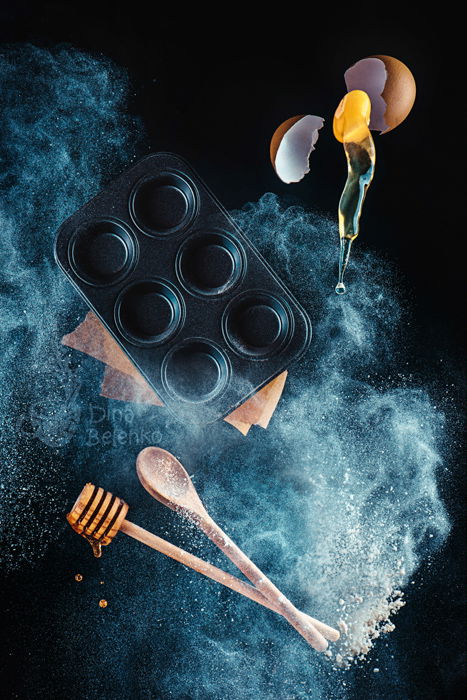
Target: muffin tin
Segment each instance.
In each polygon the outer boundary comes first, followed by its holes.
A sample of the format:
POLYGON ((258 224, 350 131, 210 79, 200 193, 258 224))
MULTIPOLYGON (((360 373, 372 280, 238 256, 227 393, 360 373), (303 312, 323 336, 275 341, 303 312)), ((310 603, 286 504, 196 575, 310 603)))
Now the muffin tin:
POLYGON ((55 246, 55 256, 59 266, 171 412, 183 421, 211 422, 226 415, 281 372, 304 352, 311 338, 311 324, 305 312, 186 161, 172 153, 156 153, 141 160, 67 220, 58 231, 55 246))

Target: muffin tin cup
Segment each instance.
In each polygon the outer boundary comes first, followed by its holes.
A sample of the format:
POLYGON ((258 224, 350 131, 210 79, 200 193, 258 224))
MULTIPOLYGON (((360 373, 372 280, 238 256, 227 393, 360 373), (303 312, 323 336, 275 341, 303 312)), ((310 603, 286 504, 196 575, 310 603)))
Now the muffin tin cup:
POLYGON ((140 346, 155 346, 164 344, 173 339, 183 325, 185 317, 185 306, 182 298, 174 286, 165 280, 159 279, 150 279, 136 282, 123 289, 116 300, 114 313, 116 326, 120 332, 130 343, 140 346))
POLYGON ((168 171, 152 176, 143 177, 135 186, 130 196, 129 206, 132 219, 142 232, 151 236, 162 238, 182 234, 193 222, 198 212, 198 199, 197 190, 193 182, 185 176, 173 171, 168 171))
POLYGON ((244 277, 246 266, 246 256, 242 245, 224 232, 220 231, 198 231, 183 242, 178 251, 176 259, 176 271, 179 281, 189 293, 202 297, 218 297, 232 291, 244 277))
POLYGON ((225 390, 229 382, 231 374, 231 366, 227 356, 218 345, 205 338, 192 338, 184 341, 171 348, 162 361, 161 372, 162 383, 167 393, 175 399, 189 404, 204 403, 218 398, 225 390))
POLYGON ((133 233, 119 221, 111 219, 100 219, 102 220, 91 221, 78 228, 70 239, 68 247, 68 257, 70 266, 76 276, 87 284, 94 286, 104 286, 116 284, 129 275, 137 262, 138 252, 138 243, 133 233))
POLYGON ((241 356, 254 360, 265 360, 284 350, 293 332, 293 316, 286 300, 263 290, 254 290, 240 294, 231 301, 226 308, 222 320, 222 331, 226 342, 233 351, 241 356))

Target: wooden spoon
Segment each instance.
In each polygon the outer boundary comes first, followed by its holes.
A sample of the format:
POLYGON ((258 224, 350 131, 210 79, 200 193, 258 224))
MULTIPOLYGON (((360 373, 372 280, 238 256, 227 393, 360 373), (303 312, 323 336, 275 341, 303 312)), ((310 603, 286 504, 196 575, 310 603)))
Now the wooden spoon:
MULTIPOLYGON (((250 584, 220 569, 127 520, 128 506, 122 499, 88 482, 82 490, 71 510, 67 515, 67 520, 73 529, 88 541, 96 558, 102 555, 102 546, 108 546, 120 531, 133 538, 239 593, 280 614, 277 606, 264 597, 262 593, 250 584)), ((329 640, 336 641, 339 637, 339 633, 318 620, 308 618, 329 640)))
POLYGON ((195 524, 219 547, 266 598, 273 603, 294 628, 318 651, 324 651, 328 645, 327 641, 311 622, 301 613, 221 529, 209 515, 204 507, 188 474, 180 462, 169 452, 157 447, 147 447, 140 452, 136 461, 136 469, 141 483, 151 495, 165 505, 186 517, 195 524))

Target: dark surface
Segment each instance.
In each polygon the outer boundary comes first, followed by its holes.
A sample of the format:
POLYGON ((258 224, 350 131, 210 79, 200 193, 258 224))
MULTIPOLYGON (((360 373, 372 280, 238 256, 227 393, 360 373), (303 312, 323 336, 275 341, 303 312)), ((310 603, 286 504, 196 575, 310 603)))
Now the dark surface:
MULTIPOLYGON (((454 103, 445 111, 445 77, 449 63, 443 65, 440 38, 445 31, 437 16, 411 19, 393 7, 373 17, 368 13, 341 22, 332 10, 324 20, 311 14, 308 20, 288 5, 253 23, 249 14, 223 6, 216 9, 216 17, 196 15, 179 24, 179 18, 150 17, 130 6, 117 12, 99 4, 19 3, 1 10, 0 34, 2 41, 31 41, 45 46, 67 41, 85 50, 106 55, 129 70, 134 90, 131 111, 142 116, 149 136, 151 150, 172 150, 184 154, 215 187, 217 196, 229 210, 270 190, 300 199, 324 211, 335 212, 345 176, 337 142, 322 132, 309 177, 292 189, 278 182, 267 159, 269 138, 279 123, 291 115, 308 112, 326 115, 327 125, 344 89, 343 70, 356 59, 376 52, 395 55, 411 67, 417 79, 418 95, 412 114, 397 130, 376 140, 378 158, 376 174, 361 222, 366 228, 364 245, 385 253, 401 270, 417 322, 418 353, 408 358, 408 370, 416 373, 441 359, 453 372, 454 398, 463 399, 457 372, 461 357, 463 266, 460 236, 463 197, 451 184, 447 158, 461 146, 449 126, 454 103), (214 20, 217 25, 213 32, 206 27, 214 20)), ((409 640, 399 665, 410 694, 400 695, 396 684, 389 698, 459 698, 465 679, 462 650, 465 522, 459 499, 464 487, 460 463, 456 460, 453 476, 444 486, 444 496, 455 526, 449 540, 438 558, 423 565, 408 596, 410 611, 399 624, 396 640, 409 640)), ((9 576, 3 602, 15 613, 5 629, 15 664, 7 664, 6 697, 23 698, 22 681, 30 666, 41 671, 45 687, 50 661, 44 662, 53 645, 47 638, 38 645, 36 631, 63 582, 54 575, 54 561, 48 559, 42 564, 40 582, 24 574, 9 576)), ((354 697, 374 699, 363 676, 354 697)), ((83 667, 81 690, 84 698, 89 681, 83 667)), ((134 664, 144 663, 144 648, 134 664)), ((69 554, 69 570, 74 571, 73 554, 69 554)), ((66 697, 65 685, 55 697, 66 697)))
POLYGON ((202 163, 201 174, 227 209, 235 208, 269 190, 310 202, 325 212, 336 210, 345 174, 335 164, 341 147, 330 134, 320 136, 319 149, 313 154, 311 174, 293 189, 277 180, 267 157, 270 137, 277 125, 290 115, 310 112, 326 115, 328 123, 345 87, 342 71, 358 57, 384 52, 395 55, 412 68, 417 80, 418 97, 409 118, 393 132, 377 138, 378 170, 361 222, 377 220, 379 226, 369 227, 366 245, 386 251, 404 273, 417 299, 422 300, 421 317, 427 319, 421 336, 438 340, 448 325, 454 344, 459 344, 463 330, 457 320, 463 288, 459 240, 446 241, 447 232, 453 230, 455 207, 450 190, 450 178, 457 171, 449 169, 440 154, 452 153, 454 166, 459 149, 454 130, 447 125, 440 137, 439 112, 446 89, 443 79, 450 60, 441 43, 446 25, 427 16, 413 18, 405 11, 403 22, 395 12, 383 19, 359 16, 352 22, 338 23, 332 13, 313 22, 313 26, 281 17, 279 35, 276 15, 252 23, 242 12, 222 24, 222 31, 211 32, 213 17, 193 14, 193 21, 158 15, 156 19, 126 7, 113 14, 104 6, 70 5, 51 3, 20 3, 15 9, 2 7, 1 41, 28 41, 49 47, 63 41, 96 54, 104 54, 129 70, 134 90, 131 110, 143 118, 151 150, 177 151, 195 165, 202 163))

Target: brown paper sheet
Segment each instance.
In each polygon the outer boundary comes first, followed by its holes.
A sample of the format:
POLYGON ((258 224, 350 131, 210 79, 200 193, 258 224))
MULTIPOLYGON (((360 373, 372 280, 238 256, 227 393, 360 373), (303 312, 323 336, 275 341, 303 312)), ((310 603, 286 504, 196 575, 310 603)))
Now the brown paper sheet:
POLYGON ((100 395, 107 398, 129 402, 142 403, 158 406, 163 406, 162 402, 147 382, 142 377, 144 384, 135 381, 134 378, 106 364, 102 383, 100 395))
MULTIPOLYGON (((62 338, 63 344, 98 359, 106 365, 101 388, 101 395, 107 398, 163 406, 162 402, 103 325, 93 313, 89 312, 82 323, 73 331, 62 338)), ((223 419, 246 436, 253 423, 266 429, 281 397, 288 371, 284 371, 244 403, 223 419)))
POLYGON ((147 384, 142 376, 98 318, 92 312, 88 312, 83 322, 73 331, 62 338, 62 344, 80 351, 93 357, 121 372, 125 373, 131 377, 136 381, 143 384, 147 384))

